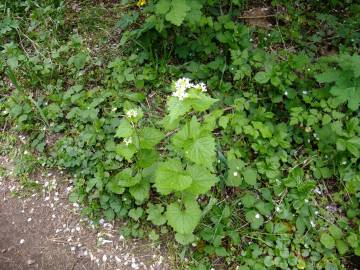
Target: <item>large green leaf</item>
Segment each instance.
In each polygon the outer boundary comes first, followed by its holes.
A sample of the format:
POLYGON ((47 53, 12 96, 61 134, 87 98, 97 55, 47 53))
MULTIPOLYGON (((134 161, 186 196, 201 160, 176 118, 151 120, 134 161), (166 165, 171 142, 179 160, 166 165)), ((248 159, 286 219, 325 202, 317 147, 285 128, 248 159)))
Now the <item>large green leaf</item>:
POLYGON ((205 136, 196 139, 184 147, 185 155, 188 159, 199 165, 202 165, 212 170, 213 169, 213 165, 212 165, 215 160, 216 155, 215 150, 215 141, 213 137, 211 136, 205 136))
POLYGON ((141 177, 140 174, 138 174, 134 176, 132 176, 132 170, 131 168, 127 168, 125 169, 114 176, 114 178, 118 185, 124 187, 129 187, 133 186, 137 184, 141 181, 141 177))
POLYGON ((149 198, 150 185, 147 181, 143 180, 141 182, 135 185, 130 187, 129 190, 130 193, 135 199, 138 203, 142 203, 147 199, 149 198))
POLYGON ((180 161, 175 159, 171 159, 159 164, 156 173, 155 182, 155 186, 158 192, 164 195, 170 194, 172 192, 177 191, 181 191, 189 187, 192 183, 192 179, 185 170, 184 170, 180 161))
POLYGON ((133 133, 133 129, 130 123, 127 119, 122 119, 119 126, 118 127, 116 131, 115 137, 121 138, 125 138, 130 137, 133 133))
POLYGON ((189 173, 192 178, 192 184, 185 190, 195 195, 203 194, 210 190, 210 188, 214 185, 216 181, 216 177, 212 174, 211 174, 209 170, 201 166, 195 165, 192 166, 188 168, 189 173))
POLYGON ((245 182, 250 185, 255 185, 257 180, 257 171, 255 169, 248 167, 242 172, 245 182))
POLYGON ((140 142, 140 147, 143 149, 151 149, 156 145, 164 138, 164 134, 159 130, 155 128, 149 127, 145 127, 139 132, 140 142))
POLYGON ((201 211, 196 201, 190 201, 185 203, 185 209, 182 208, 178 202, 170 204, 167 208, 166 215, 168 223, 177 233, 184 234, 190 234, 194 231, 200 220, 201 216, 201 211))
POLYGON ((331 249, 335 247, 335 241, 333 237, 329 234, 327 233, 323 233, 320 238, 320 241, 326 248, 331 249))
POLYGON ((176 97, 170 96, 167 103, 167 109, 169 113, 169 121, 170 123, 175 121, 185 114, 186 113, 191 110, 191 105, 180 100, 176 97))

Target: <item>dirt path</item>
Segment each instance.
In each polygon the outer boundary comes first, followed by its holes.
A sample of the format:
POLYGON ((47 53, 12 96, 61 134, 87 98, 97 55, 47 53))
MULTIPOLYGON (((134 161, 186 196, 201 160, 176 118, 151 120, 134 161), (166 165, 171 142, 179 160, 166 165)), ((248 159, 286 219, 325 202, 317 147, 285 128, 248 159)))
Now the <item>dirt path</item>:
POLYGON ((161 248, 159 243, 150 243, 142 241, 126 240, 118 233, 114 224, 101 221, 100 228, 95 229, 91 221, 81 218, 79 205, 69 203, 67 197, 71 189, 70 180, 58 172, 48 172, 40 174, 34 179, 42 189, 22 198, 12 194, 21 192, 23 188, 12 176, 12 169, 11 162, 4 157, 0 157, 0 164, 2 168, 6 168, 5 176, 0 176, 0 270, 31 269, 71 270, 124 269, 170 269, 165 263, 161 248))

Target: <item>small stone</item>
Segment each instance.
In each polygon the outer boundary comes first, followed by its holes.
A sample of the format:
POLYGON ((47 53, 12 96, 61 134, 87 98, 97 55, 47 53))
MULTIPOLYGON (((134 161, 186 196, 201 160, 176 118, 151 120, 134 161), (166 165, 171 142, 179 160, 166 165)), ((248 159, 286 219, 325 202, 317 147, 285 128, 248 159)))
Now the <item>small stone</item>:
POLYGON ((26 263, 29 265, 31 265, 35 263, 35 260, 29 259, 28 259, 26 263))

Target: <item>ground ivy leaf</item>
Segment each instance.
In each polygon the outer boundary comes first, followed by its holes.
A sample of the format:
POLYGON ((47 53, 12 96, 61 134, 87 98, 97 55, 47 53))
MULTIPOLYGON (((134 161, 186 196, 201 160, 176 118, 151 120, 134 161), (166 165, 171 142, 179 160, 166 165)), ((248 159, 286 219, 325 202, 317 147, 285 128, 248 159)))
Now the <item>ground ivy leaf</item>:
POLYGON ((185 190, 195 195, 198 195, 203 194, 210 190, 210 188, 214 185, 216 181, 216 177, 212 174, 211 174, 209 170, 201 166, 195 165, 188 168, 189 173, 192 178, 192 184, 185 190))
POLYGON ((242 172, 245 182, 248 183, 250 185, 254 185, 256 184, 257 176, 257 171, 255 169, 248 167, 242 172))
POLYGON ((326 248, 331 249, 335 247, 335 241, 333 237, 329 234, 327 233, 323 233, 320 238, 320 241, 326 248))
POLYGON ((256 72, 255 78, 254 76, 255 81, 261 84, 263 84, 267 83, 270 79, 270 73, 261 71, 257 73, 256 72))
POLYGON ((185 209, 183 209, 178 202, 168 205, 166 213, 167 222, 177 233, 184 234, 190 234, 194 231, 200 220, 201 216, 201 211, 196 201, 192 202, 187 202, 185 205, 185 209))
POLYGON ((158 204, 154 205, 150 203, 146 212, 148 215, 147 220, 151 221, 153 224, 158 226, 162 225, 166 223, 166 217, 162 214, 164 210, 164 208, 162 205, 158 204))
POLYGON ((189 187, 192 183, 192 179, 184 170, 180 161, 175 159, 171 159, 159 164, 156 171, 155 182, 155 186, 160 194, 167 195, 174 191, 180 191, 185 189, 189 187))
POLYGON ((245 218, 247 221, 248 222, 249 222, 252 229, 256 230, 260 228, 264 222, 264 219, 262 215, 257 212, 253 210, 251 210, 246 213, 245 218))

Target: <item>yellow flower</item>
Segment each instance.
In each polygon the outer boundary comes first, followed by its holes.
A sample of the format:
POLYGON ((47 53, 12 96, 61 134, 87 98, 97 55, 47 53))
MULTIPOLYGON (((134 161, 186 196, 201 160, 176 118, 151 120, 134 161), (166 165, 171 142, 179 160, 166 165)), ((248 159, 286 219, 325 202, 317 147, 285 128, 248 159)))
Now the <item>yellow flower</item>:
POLYGON ((137 2, 137 6, 140 7, 145 5, 146 4, 146 0, 140 0, 137 2))

